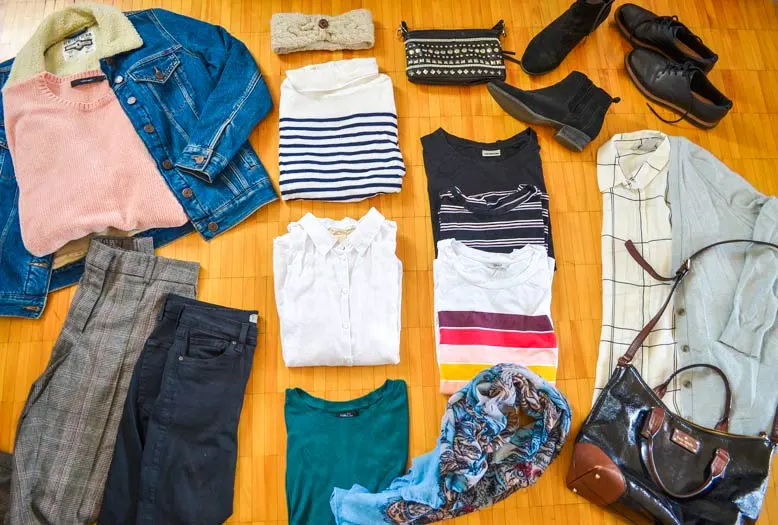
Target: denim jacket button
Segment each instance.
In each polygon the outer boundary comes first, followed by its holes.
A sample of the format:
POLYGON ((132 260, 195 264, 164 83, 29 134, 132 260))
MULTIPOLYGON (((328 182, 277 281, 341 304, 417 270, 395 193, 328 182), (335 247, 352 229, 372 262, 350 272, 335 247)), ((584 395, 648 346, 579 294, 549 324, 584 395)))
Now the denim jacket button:
POLYGON ((198 164, 203 162, 205 159, 205 157, 201 155, 195 155, 191 157, 193 158, 193 160, 198 163, 198 164))
POLYGON ((124 78, 120 75, 119 75, 114 78, 114 83, 117 84, 121 84, 124 80, 124 78))
POLYGON ((146 124, 145 126, 144 124, 143 130, 148 133, 152 133, 155 132, 155 128, 154 126, 150 124, 146 124))
POLYGON ((218 230, 218 224, 214 222, 210 222, 207 226, 209 231, 214 232, 218 230))
POLYGON ((167 170, 169 170, 173 168, 173 164, 169 159, 165 159, 162 163, 162 167, 167 170))
POLYGON ((137 101, 136 97, 132 96, 131 96, 127 99, 127 103, 130 105, 134 105, 137 101))
POLYGON ((193 196, 193 190, 190 188, 184 188, 182 191, 182 195, 186 198, 192 198, 193 196))
POLYGON ((329 25, 328 21, 327 20, 322 18, 322 19, 319 20, 318 25, 319 27, 323 29, 327 29, 329 25))

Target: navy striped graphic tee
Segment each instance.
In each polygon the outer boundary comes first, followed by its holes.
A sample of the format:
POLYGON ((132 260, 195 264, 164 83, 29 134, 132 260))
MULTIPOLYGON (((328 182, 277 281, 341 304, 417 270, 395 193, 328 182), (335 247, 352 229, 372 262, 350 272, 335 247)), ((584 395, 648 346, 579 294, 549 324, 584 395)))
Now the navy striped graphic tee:
POLYGON ((529 244, 542 245, 548 252, 549 230, 548 196, 534 185, 519 185, 516 189, 466 195, 456 186, 440 194, 439 222, 440 232, 440 239, 454 239, 472 248, 493 252, 508 253, 529 244))

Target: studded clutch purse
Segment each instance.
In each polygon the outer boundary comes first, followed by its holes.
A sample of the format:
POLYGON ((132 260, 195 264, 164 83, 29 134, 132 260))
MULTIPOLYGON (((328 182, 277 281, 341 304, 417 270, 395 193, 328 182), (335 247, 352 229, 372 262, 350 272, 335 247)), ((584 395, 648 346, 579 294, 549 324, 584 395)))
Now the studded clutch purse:
POLYGON ((510 55, 515 53, 503 51, 500 39, 507 34, 502 19, 492 29, 433 30, 409 30, 404 20, 399 27, 398 34, 404 40, 406 57, 406 76, 411 82, 423 84, 455 84, 464 85, 484 83, 495 79, 502 80, 506 79, 505 59, 516 61, 510 55))

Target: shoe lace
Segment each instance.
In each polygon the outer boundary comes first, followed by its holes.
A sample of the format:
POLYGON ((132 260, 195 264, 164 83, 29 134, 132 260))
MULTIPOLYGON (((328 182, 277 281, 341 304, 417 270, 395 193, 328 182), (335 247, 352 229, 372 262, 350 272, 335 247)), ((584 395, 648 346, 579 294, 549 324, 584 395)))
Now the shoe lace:
MULTIPOLYGON (((670 62, 663 70, 663 72, 673 75, 678 75, 689 78, 690 83, 693 75, 697 72, 704 74, 703 70, 691 62, 687 61, 682 63, 678 63, 670 62)), ((653 114, 662 121, 669 124, 673 124, 679 122, 688 116, 691 110, 693 100, 693 96, 690 89, 688 99, 685 111, 682 116, 675 120, 667 120, 660 116, 654 108, 647 102, 645 103, 653 114)))
POLYGON ((634 31, 643 25, 650 23, 660 25, 658 26, 668 28, 679 27, 687 30, 691 36, 693 36, 698 42, 702 42, 701 37, 693 34, 684 24, 680 22, 677 15, 670 16, 659 16, 655 18, 643 20, 635 26, 634 31))

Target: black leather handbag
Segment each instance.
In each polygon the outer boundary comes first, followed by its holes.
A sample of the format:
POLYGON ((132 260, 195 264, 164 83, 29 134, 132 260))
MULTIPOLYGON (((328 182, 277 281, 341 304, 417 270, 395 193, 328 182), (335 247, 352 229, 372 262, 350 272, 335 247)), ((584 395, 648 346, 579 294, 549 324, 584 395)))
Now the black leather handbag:
POLYGON ((404 39, 406 58, 406 76, 412 83, 429 84, 453 84, 466 85, 484 83, 493 80, 505 80, 506 76, 505 59, 519 62, 510 56, 515 52, 503 51, 500 38, 506 35, 504 21, 500 20, 492 29, 432 30, 409 30, 405 21, 401 22, 398 35, 404 39))
POLYGON ((653 389, 646 384, 631 363, 647 336, 659 320, 678 286, 690 270, 695 259, 714 246, 736 242, 746 242, 778 248, 775 244, 757 241, 734 240, 716 243, 699 250, 688 259, 673 277, 664 277, 656 273, 638 252, 631 241, 626 242, 630 255, 654 278, 673 283, 667 299, 659 311, 639 333, 621 358, 608 383, 597 400, 579 432, 574 446, 573 461, 566 480, 568 488, 596 504, 617 512, 634 523, 671 524, 749 524, 755 522, 761 510, 767 486, 772 455, 778 443, 778 410, 774 420, 771 434, 752 437, 728 433, 731 393, 726 376, 719 368, 706 364, 693 365, 679 369, 666 381, 653 389), (721 376, 726 390, 725 409, 714 430, 701 427, 673 413, 661 400, 675 375, 696 367, 706 367, 721 376))

